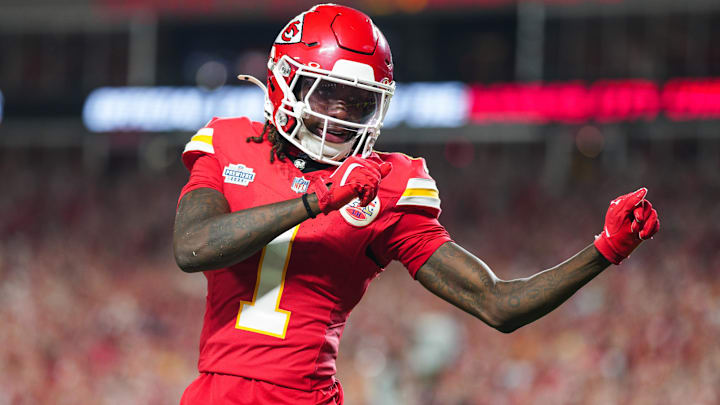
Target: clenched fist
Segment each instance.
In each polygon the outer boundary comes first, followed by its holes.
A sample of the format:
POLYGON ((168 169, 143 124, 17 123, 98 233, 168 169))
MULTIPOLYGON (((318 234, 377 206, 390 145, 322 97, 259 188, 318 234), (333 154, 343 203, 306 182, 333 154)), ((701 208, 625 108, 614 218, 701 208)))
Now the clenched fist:
POLYGON ((327 179, 316 179, 311 186, 318 198, 318 204, 323 213, 327 214, 344 206, 357 197, 360 199, 360 206, 366 206, 376 197, 380 181, 393 169, 391 163, 387 162, 379 164, 369 160, 353 156, 346 159, 340 167, 327 179), (328 188, 327 183, 331 183, 328 188))
POLYGON ((649 201, 645 199, 648 191, 645 187, 636 191, 619 197, 611 202, 606 215, 604 229, 596 238, 594 244, 597 249, 607 260, 616 265, 629 256, 636 247, 644 240, 651 238, 659 229, 659 221, 657 212, 649 201))

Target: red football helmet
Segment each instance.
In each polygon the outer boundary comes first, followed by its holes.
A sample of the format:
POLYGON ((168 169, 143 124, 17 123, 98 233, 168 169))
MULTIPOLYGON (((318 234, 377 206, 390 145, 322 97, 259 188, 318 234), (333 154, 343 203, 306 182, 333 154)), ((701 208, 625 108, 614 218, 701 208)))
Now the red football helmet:
MULTIPOLYGON (((288 141, 317 161, 337 165, 348 155, 368 156, 378 136, 394 90, 392 55, 387 41, 368 16, 352 8, 333 4, 320 4, 292 19, 278 35, 270 53, 264 115, 288 141)), ((241 75, 240 78, 260 84, 256 79, 241 75)))

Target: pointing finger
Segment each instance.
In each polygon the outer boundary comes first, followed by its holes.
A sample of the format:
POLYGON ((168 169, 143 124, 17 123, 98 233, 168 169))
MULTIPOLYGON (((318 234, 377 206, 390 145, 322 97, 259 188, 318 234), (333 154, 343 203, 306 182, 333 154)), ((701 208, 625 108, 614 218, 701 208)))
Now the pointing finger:
POLYGON ((632 206, 639 206, 645 198, 648 192, 648 188, 642 187, 633 193, 632 193, 628 199, 628 203, 632 206))

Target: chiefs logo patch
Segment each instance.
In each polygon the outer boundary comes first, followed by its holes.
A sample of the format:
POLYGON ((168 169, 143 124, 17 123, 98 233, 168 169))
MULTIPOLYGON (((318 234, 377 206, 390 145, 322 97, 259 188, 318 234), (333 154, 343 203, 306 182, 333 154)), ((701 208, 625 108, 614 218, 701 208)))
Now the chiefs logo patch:
POLYGON ((351 225, 358 227, 363 227, 368 225, 373 222, 378 215, 380 210, 380 201, 377 195, 371 203, 364 207, 360 207, 360 200, 356 198, 339 210, 345 221, 351 225))
POLYGON ((276 44, 289 44, 298 43, 302 40, 302 35, 304 19, 304 13, 289 22, 287 26, 285 26, 278 36, 275 41, 276 44))

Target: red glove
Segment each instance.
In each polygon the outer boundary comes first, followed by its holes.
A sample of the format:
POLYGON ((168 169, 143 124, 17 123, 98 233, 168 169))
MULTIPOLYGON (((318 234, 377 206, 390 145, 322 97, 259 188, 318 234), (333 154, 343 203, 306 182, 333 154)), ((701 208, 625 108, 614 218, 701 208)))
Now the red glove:
POLYGON ((379 164, 369 160, 353 156, 346 159, 332 174, 328 179, 318 178, 313 181, 312 188, 318 198, 318 204, 323 213, 327 214, 344 206, 356 197, 360 198, 360 206, 367 206, 376 197, 380 180, 386 176, 392 169, 391 163, 387 162, 379 164), (332 183, 328 188, 327 183, 332 183))
POLYGON ((610 262, 617 265, 630 254, 642 241, 651 238, 659 229, 659 223, 657 211, 653 209, 651 203, 645 199, 647 188, 641 188, 637 191, 619 197, 611 202, 606 215, 604 229, 602 233, 596 236, 594 244, 598 251, 610 262))

